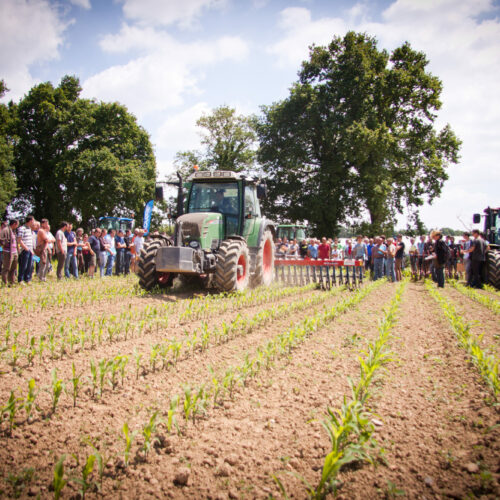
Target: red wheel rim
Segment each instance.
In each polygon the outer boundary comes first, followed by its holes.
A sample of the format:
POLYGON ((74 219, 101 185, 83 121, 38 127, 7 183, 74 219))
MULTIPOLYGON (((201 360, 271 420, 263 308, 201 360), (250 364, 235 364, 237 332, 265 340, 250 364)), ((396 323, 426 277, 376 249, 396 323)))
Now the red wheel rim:
POLYGON ((168 281, 170 277, 170 273, 160 273, 158 276, 158 283, 163 285, 164 284, 168 283, 168 281))
POLYGON ((241 254, 239 258, 237 264, 238 268, 237 273, 237 281, 239 282, 243 281, 246 277, 247 273, 247 263, 245 255, 241 254), (240 265, 242 270, 240 275, 240 265))
POLYGON ((263 273, 266 274, 270 273, 272 269, 272 249, 271 242, 268 238, 265 243, 264 245, 263 252, 263 273))

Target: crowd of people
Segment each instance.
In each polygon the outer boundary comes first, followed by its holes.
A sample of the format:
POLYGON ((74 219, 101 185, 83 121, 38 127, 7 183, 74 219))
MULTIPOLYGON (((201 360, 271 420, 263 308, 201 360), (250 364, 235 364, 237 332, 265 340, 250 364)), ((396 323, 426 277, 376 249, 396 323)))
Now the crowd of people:
MULTIPOLYGON (((81 227, 74 231, 71 223, 64 221, 60 223, 54 236, 47 218, 37 222, 30 214, 20 227, 18 219, 2 222, 0 230, 0 269, 3 285, 23 284, 31 283, 34 272, 40 281, 46 281, 47 274, 54 268, 57 279, 76 278, 84 274, 92 278, 97 274, 101 277, 135 272, 136 260, 144 244, 144 230, 137 228, 132 232, 112 229, 108 231, 104 228, 95 228, 88 235, 81 227)), ((445 275, 457 279, 464 274, 468 286, 481 288, 483 269, 489 244, 478 230, 473 230, 472 235, 466 232, 456 242, 454 236, 443 236, 440 231, 432 231, 429 236, 422 235, 418 239, 412 238, 405 244, 402 235, 387 238, 383 235, 370 238, 361 235, 354 239, 347 239, 343 245, 338 238, 307 239, 302 241, 282 239, 276 240, 276 257, 283 258, 361 260, 365 266, 357 268, 361 274, 365 270, 369 271, 372 279, 377 280, 385 276, 392 282, 401 281, 404 266, 409 265, 413 279, 432 277, 440 287, 444 287, 445 275)))
POLYGON ((343 245, 338 238, 328 238, 324 237, 320 240, 313 238, 300 241, 277 238, 275 252, 278 258, 323 259, 351 259, 363 261, 365 270, 369 271, 373 280, 377 280, 385 276, 393 283, 402 280, 402 271, 405 265, 409 265, 413 279, 417 280, 431 277, 439 287, 444 287, 445 277, 457 279, 461 276, 465 277, 468 286, 478 288, 483 286, 483 269, 489 244, 479 230, 473 230, 472 235, 465 231, 460 239, 450 235, 444 236, 441 231, 432 231, 428 236, 422 235, 417 239, 412 237, 406 244, 401 234, 393 238, 382 235, 371 238, 361 235, 354 239, 347 239, 343 245))
POLYGON ((3 284, 10 285, 17 283, 24 285, 31 283, 35 271, 39 281, 46 281, 47 274, 54 269, 57 279, 70 278, 78 279, 83 273, 92 278, 98 273, 100 277, 123 274, 125 275, 135 271, 136 259, 144 244, 144 230, 136 228, 133 233, 129 229, 125 231, 112 229, 108 231, 104 228, 95 228, 88 235, 81 227, 74 231, 71 223, 64 221, 60 223, 54 236, 47 218, 37 222, 30 214, 21 226, 17 219, 2 222, 0 232, 0 270, 3 284))

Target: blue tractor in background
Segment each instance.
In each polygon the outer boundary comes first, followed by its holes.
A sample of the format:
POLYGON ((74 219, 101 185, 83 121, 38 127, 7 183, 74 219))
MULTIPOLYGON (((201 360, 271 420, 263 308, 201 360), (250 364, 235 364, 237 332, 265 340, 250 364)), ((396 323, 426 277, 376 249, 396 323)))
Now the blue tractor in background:
POLYGON ((103 216, 98 219, 98 227, 107 229, 108 233, 111 229, 115 229, 117 231, 122 230, 124 233, 128 228, 133 232, 135 225, 135 221, 133 218, 125 217, 121 217, 103 216))

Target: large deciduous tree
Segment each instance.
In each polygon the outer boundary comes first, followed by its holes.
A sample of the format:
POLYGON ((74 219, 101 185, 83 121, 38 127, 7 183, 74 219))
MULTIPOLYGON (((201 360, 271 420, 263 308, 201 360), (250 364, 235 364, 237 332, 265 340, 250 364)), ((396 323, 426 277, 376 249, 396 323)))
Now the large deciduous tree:
MULTIPOLYGON (((15 194, 16 188, 16 182, 14 174, 12 162, 13 158, 13 147, 11 135, 9 130, 11 123, 11 115, 8 108, 5 104, 0 104, 0 215, 4 213, 8 205, 11 201, 15 194)), ((3 80, 0 80, 0 99, 8 90, 3 80)))
POLYGON ((402 213, 405 207, 415 212, 420 205, 437 197, 448 176, 446 167, 457 162, 460 142, 448 125, 438 132, 434 127, 437 111, 441 106, 440 97, 442 85, 439 79, 425 70, 428 62, 423 53, 415 51, 406 43, 389 54, 377 48, 376 39, 349 31, 344 38, 337 37, 326 47, 312 47, 309 59, 302 64, 298 80, 291 88, 289 97, 282 101, 263 108, 263 116, 258 127, 260 142, 259 160, 269 176, 270 198, 268 207, 281 217, 293 220, 308 219, 318 234, 335 234, 346 219, 368 212, 372 231, 377 232, 393 222, 397 213, 402 213))
POLYGON ((256 118, 251 116, 237 115, 234 108, 223 105, 214 109, 211 114, 201 116, 195 124, 201 129, 201 144, 205 146, 203 150, 194 150, 178 152, 174 163, 178 171, 186 175, 192 172, 193 164, 197 164, 200 170, 225 170, 236 171, 251 170, 255 164, 257 144, 256 125, 256 118))
POLYGON ((70 219, 86 222, 89 218, 104 215, 124 215, 131 211, 141 215, 145 202, 153 197, 156 174, 155 161, 149 137, 123 105, 116 103, 102 103, 80 98, 81 87, 77 78, 66 75, 55 89, 51 83, 43 83, 34 87, 17 105, 12 105, 15 121, 16 142, 14 148, 14 163, 18 186, 18 193, 13 206, 18 208, 27 207, 38 217, 47 217, 51 220, 70 219))

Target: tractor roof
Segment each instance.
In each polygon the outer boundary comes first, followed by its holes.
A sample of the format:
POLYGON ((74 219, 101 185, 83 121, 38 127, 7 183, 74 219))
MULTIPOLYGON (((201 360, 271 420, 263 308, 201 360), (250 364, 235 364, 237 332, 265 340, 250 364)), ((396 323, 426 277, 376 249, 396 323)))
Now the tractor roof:
POLYGON ((202 181, 206 180, 212 182, 233 180, 236 181, 245 179, 246 183, 259 183, 259 179, 255 177, 247 177, 244 175, 233 171, 221 170, 217 170, 215 171, 199 171, 195 172, 189 177, 188 181, 202 181))

